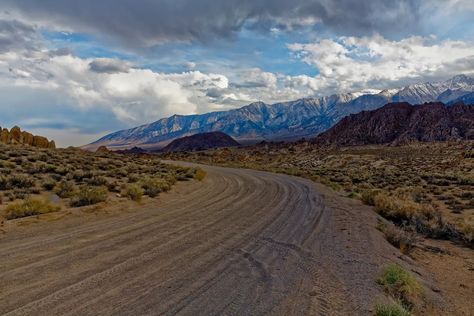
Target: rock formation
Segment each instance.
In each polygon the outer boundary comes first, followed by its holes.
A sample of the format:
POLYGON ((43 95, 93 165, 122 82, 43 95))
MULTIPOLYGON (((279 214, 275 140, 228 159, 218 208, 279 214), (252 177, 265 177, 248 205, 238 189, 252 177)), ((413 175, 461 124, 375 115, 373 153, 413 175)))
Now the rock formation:
POLYGON ((56 147, 54 141, 49 141, 46 137, 40 136, 35 136, 30 133, 25 131, 21 131, 20 127, 15 126, 9 130, 5 128, 0 128, 0 143, 7 144, 18 145, 16 144, 23 145, 27 145, 36 147, 40 148, 44 148, 55 149, 56 147))

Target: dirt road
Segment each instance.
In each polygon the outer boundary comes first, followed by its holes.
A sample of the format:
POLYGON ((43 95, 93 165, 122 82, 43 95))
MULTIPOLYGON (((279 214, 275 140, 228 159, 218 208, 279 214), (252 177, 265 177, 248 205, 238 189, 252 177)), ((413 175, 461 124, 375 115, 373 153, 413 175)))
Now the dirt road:
POLYGON ((66 217, 58 221, 42 222, 0 235, 0 314, 13 315, 159 315, 340 315, 366 315, 382 294, 374 282, 380 265, 395 258, 396 252, 374 228, 376 224, 375 214, 356 202, 342 198, 307 180, 263 172, 204 166, 209 175, 201 182, 182 184, 172 192, 161 196, 154 206, 149 206, 130 212, 66 217))

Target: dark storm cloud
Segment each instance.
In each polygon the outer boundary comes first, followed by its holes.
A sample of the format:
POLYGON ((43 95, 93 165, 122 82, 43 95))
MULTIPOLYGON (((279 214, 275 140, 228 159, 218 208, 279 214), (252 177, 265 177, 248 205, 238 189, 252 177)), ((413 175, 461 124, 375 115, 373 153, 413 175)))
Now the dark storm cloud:
POLYGON ((113 73, 128 72, 130 69, 130 64, 121 60, 106 58, 99 58, 89 63, 89 69, 97 73, 113 73))
POLYGON ((34 43, 37 39, 36 30, 31 26, 15 20, 0 20, 0 53, 20 49, 26 49, 33 50, 34 43))
POLYGON ((161 42, 197 40, 203 41, 234 36, 243 26, 264 31, 277 27, 283 30, 289 26, 293 28, 310 20, 320 21, 324 26, 343 35, 360 35, 377 32, 387 36, 399 34, 413 33, 418 19, 418 0, 305 0, 173 0, 81 0, 2 0, 3 9, 19 13, 41 23, 49 23, 71 28, 75 31, 106 35, 128 45, 150 46, 161 42))

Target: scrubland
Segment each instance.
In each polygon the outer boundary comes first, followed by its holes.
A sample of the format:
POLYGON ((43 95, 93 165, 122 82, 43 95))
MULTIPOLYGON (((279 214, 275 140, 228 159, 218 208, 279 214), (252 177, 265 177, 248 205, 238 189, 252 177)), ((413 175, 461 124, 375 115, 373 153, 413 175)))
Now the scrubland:
POLYGON ((196 174, 196 169, 186 168, 164 164, 154 156, 142 155, 120 155, 109 152, 93 153, 74 148, 64 149, 40 149, 29 146, 15 145, 0 145, 0 216, 7 220, 53 212, 66 209, 87 206, 119 199, 130 199, 137 202, 144 196, 155 198, 159 193, 167 191, 178 181, 192 180, 196 175, 200 179, 204 177, 202 169, 196 174))

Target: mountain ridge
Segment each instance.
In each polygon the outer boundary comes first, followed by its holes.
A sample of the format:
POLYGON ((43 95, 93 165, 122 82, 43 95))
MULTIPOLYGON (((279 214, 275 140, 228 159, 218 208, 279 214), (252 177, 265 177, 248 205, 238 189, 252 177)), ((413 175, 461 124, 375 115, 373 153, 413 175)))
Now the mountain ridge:
POLYGON ((400 103, 390 103, 378 109, 370 111, 365 111, 347 116, 331 128, 317 136, 312 142, 319 145, 338 146, 353 146, 379 144, 389 144, 396 145, 409 143, 415 141, 423 142, 457 140, 474 140, 474 105, 466 105, 462 103, 457 103, 449 107, 440 102, 426 103, 419 105, 412 105, 406 102, 400 103))
POLYGON ((474 91, 474 78, 464 75, 458 75, 446 81, 408 85, 399 89, 389 89, 383 90, 377 94, 369 94, 359 95, 354 93, 334 95, 317 98, 304 98, 293 101, 269 104, 259 101, 236 109, 189 115, 176 115, 130 129, 120 131, 107 135, 83 148, 93 150, 102 145, 106 146, 111 149, 125 149, 137 146, 150 150, 161 149, 174 139, 200 133, 218 131, 228 134, 242 144, 256 143, 263 140, 276 141, 282 140, 289 141, 304 138, 310 138, 330 128, 345 116, 367 110, 373 110, 391 102, 405 102, 416 104, 441 100, 449 105, 454 103, 474 91))

